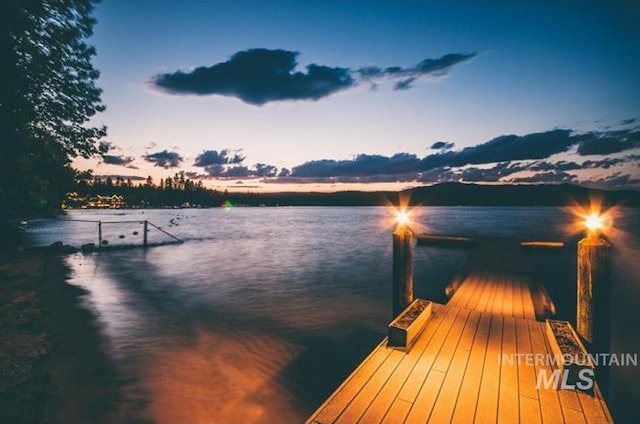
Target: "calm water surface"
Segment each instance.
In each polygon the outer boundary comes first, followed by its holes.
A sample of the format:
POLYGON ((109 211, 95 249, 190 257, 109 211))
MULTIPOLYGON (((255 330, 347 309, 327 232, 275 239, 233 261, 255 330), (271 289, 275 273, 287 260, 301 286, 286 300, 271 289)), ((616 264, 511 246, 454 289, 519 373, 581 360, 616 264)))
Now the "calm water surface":
MULTIPOLYGON (((107 354, 122 384, 111 422, 206 423, 301 423, 383 337, 391 311, 391 225, 385 208, 237 208, 196 210, 70 211, 66 219, 114 221, 146 219, 185 240, 185 244, 70 255, 67 260, 73 272, 70 283, 87 289, 83 304, 98 316, 107 354)), ((532 259, 564 319, 573 319, 575 287, 575 243, 578 235, 567 231, 573 219, 563 208, 480 208, 415 208, 413 217, 419 230, 445 234, 510 236, 519 238, 570 240, 569 248, 559 253, 533 254, 532 259)), ((640 298, 640 210, 620 210, 612 237, 614 244, 614 283, 613 352, 639 353, 637 326, 625 324, 640 320, 637 309, 640 298)), ((415 255, 416 295, 444 302, 443 289, 453 271, 464 263, 468 252, 441 248, 419 248, 415 255)), ((58 240, 77 246, 97 240, 96 223, 45 220, 30 223, 29 233, 36 244, 46 245, 58 240)), ((610 404, 619 419, 637 412, 639 372, 636 368, 614 370, 610 404)), ((112 245, 142 243, 142 224, 103 224, 103 237, 112 245)), ((150 243, 169 241, 168 237, 151 226, 150 243)))

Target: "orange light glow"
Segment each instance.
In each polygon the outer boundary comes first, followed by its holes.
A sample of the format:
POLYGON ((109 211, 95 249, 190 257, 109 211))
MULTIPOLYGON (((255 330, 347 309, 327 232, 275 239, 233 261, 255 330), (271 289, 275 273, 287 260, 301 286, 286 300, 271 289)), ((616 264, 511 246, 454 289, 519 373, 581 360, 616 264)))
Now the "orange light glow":
POLYGON ((586 229, 587 237, 597 237, 601 234, 611 235, 614 230, 613 225, 613 219, 616 212, 615 208, 604 208, 601 199, 591 199, 589 206, 581 205, 574 205, 569 210, 576 219, 573 224, 571 230, 572 233, 584 233, 586 229))
POLYGON ((585 219, 585 225, 589 231, 598 231, 602 229, 604 224, 603 223, 602 218, 598 215, 594 213, 593 213, 585 219))
POLYGON ((417 234, 426 232, 427 228, 423 222, 423 216, 427 210, 421 205, 411 205, 410 193, 399 193, 398 197, 392 200, 388 198, 385 203, 386 211, 384 217, 380 222, 380 229, 385 232, 401 228, 408 229, 417 234))
POLYGON ((396 221, 398 225, 402 226, 406 225, 410 222, 410 218, 408 212, 405 210, 401 210, 396 212, 396 221))

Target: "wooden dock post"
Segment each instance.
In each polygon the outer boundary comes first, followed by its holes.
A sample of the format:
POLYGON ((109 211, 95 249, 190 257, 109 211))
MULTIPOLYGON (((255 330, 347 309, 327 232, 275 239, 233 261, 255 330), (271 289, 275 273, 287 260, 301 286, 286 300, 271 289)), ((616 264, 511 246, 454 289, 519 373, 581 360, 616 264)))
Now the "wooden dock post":
POLYGON ((148 242, 148 221, 146 220, 144 221, 143 232, 143 247, 145 247, 146 249, 148 242))
POLYGON ((413 293, 413 233, 406 225, 399 225, 393 235, 393 318, 397 317, 414 300, 413 293))
POLYGON ((101 221, 98 221, 98 247, 99 249, 102 245, 102 225, 101 221))
POLYGON ((577 314, 576 321, 578 333, 599 352, 609 352, 610 302, 610 275, 611 271, 610 260, 610 244, 605 240, 596 236, 591 236, 578 241, 577 287, 577 314))

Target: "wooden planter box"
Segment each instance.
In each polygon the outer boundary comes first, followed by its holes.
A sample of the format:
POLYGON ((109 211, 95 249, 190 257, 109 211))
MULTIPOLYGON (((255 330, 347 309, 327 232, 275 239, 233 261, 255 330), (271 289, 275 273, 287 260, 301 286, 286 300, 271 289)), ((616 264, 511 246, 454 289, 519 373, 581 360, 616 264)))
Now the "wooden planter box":
POLYGON ((565 381, 569 385, 575 385, 580 381, 579 374, 581 370, 586 369, 594 370, 594 366, 588 353, 577 334, 569 322, 565 321, 552 320, 546 319, 545 324, 546 336, 549 342, 551 349, 551 353, 557 358, 556 367, 560 370, 561 376, 564 376, 564 371, 569 370, 565 381))
POLYGON ((432 302, 420 299, 415 299, 404 311, 389 324, 388 331, 388 345, 409 350, 412 345, 422 331, 431 315, 432 309, 432 302))

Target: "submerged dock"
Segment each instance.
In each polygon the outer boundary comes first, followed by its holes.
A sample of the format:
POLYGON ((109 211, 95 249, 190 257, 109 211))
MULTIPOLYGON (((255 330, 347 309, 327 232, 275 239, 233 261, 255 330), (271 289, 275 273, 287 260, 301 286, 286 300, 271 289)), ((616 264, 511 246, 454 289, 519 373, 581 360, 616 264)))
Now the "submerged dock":
POLYGON ((433 304, 432 314, 411 349, 405 351, 388 346, 386 337, 357 368, 309 418, 306 424, 359 423, 483 423, 609 423, 613 421, 597 383, 592 391, 558 389, 537 384, 537 377, 542 369, 550 376, 553 370, 546 362, 525 363, 524 359, 509 361, 503 358, 532 357, 555 354, 545 332, 545 324, 542 320, 554 311, 554 306, 532 272, 521 246, 505 241, 493 240, 475 243, 462 279, 453 282, 449 292, 451 297, 447 305, 433 304))

